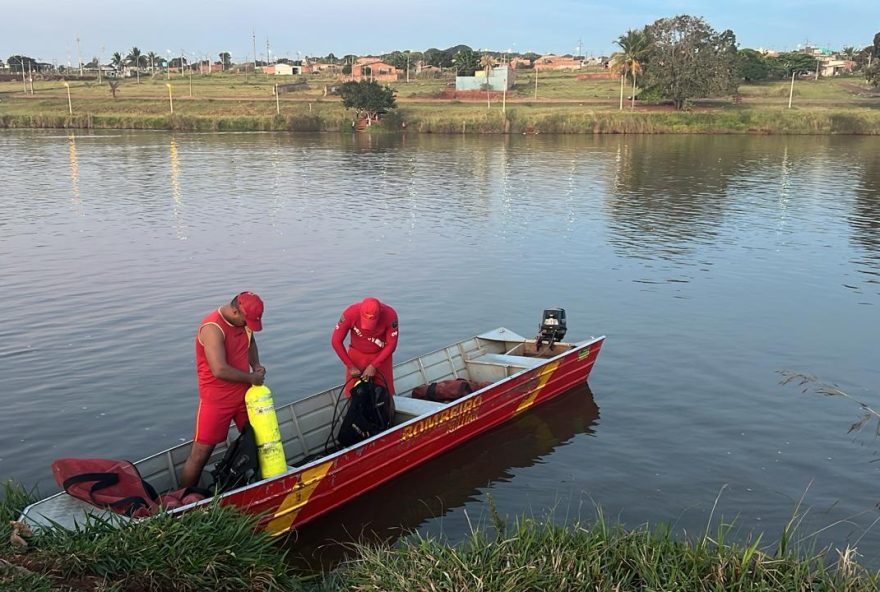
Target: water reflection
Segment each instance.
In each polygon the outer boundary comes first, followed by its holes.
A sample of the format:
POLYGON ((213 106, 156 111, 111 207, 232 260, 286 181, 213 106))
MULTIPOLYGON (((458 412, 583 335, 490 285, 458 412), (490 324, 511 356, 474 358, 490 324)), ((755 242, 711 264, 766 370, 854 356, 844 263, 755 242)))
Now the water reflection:
POLYGON ((69 166, 72 189, 72 202, 78 214, 82 216, 82 201, 79 186, 79 169, 77 160, 76 139, 75 135, 72 131, 68 136, 68 146, 69 166))
POLYGON ((293 563, 307 569, 326 569, 341 561, 346 555, 345 544, 354 541, 390 542, 414 530, 426 522, 480 497, 482 488, 511 479, 513 468, 532 466, 580 434, 591 434, 600 413, 588 385, 582 385, 486 434, 482 435, 378 488, 363 495, 342 507, 306 525, 291 537, 288 545, 293 563))
POLYGON ((852 212, 848 217, 848 221, 853 231, 852 235, 853 241, 865 251, 866 261, 856 261, 860 266, 860 271, 868 276, 867 283, 874 284, 880 284, 880 161, 877 157, 877 153, 869 148, 866 152, 867 156, 859 166, 860 185, 855 192, 852 212))
POLYGON ((663 139, 663 150, 655 149, 655 138, 644 138, 622 144, 616 152, 611 190, 605 205, 609 214, 612 233, 610 242, 623 252, 638 258, 680 259, 693 251, 694 243, 710 242, 715 239, 728 206, 727 188, 743 163, 742 153, 745 149, 741 142, 729 141, 715 149, 707 149, 707 139, 683 136, 663 139))
POLYGON ((173 204, 172 209, 175 222, 175 229, 177 238, 183 240, 187 240, 187 228, 182 215, 182 200, 180 184, 180 166, 178 156, 178 150, 176 140, 172 136, 169 146, 170 175, 171 195, 173 204))

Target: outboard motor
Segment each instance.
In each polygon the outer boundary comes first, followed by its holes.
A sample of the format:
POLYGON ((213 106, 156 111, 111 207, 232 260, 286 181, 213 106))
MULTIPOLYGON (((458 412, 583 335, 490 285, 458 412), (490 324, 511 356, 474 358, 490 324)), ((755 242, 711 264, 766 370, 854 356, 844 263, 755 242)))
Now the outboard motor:
POLYGON ((567 331, 565 310, 561 308, 544 309, 541 323, 539 326, 539 333, 536 339, 536 346, 540 347, 542 343, 547 344, 550 349, 554 343, 563 339, 567 331))

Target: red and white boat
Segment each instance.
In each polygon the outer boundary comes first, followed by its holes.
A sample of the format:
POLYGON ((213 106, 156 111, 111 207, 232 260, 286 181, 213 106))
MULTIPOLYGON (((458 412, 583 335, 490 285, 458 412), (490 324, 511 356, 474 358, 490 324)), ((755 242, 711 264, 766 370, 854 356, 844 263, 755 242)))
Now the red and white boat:
MULTIPOLYGON (((396 389, 394 424, 387 430, 348 448, 326 450, 336 426, 341 385, 276 408, 288 469, 285 473, 220 494, 221 503, 234 505, 245 511, 263 515, 262 524, 271 534, 282 534, 323 514, 470 439, 586 382, 606 337, 602 336, 576 343, 528 339, 504 328, 499 328, 396 365, 393 372, 396 389), (490 383, 482 389, 446 404, 409 397, 415 386, 456 378, 490 383)), ((66 526, 82 523, 87 515, 105 516, 112 513, 79 500, 63 492, 29 505, 21 517, 39 528, 54 522, 66 526)), ((193 444, 189 441, 134 463, 144 479, 160 491, 177 489, 180 471, 193 444)), ((228 445, 238 436, 233 428, 226 445, 218 445, 208 466, 222 458, 228 445)), ((179 513, 210 501, 206 500, 172 510, 179 513)))

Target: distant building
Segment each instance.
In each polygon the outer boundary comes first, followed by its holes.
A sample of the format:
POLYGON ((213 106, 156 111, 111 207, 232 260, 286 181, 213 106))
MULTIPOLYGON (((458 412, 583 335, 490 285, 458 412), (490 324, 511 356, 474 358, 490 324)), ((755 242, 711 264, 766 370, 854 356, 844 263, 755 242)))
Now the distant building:
POLYGON ((581 69, 583 61, 579 58, 570 56, 561 56, 550 54, 539 57, 536 59, 533 66, 536 71, 570 70, 581 69))
POLYGON ((262 71, 268 75, 283 76, 291 76, 300 74, 302 70, 301 66, 295 66, 284 63, 277 63, 270 66, 263 66, 262 71))
POLYGON ((852 73, 855 63, 856 62, 850 60, 822 58, 818 58, 819 64, 819 72, 822 77, 830 77, 839 75, 852 73))
POLYGON ((520 57, 515 57, 510 60, 509 64, 511 68, 516 69, 530 68, 533 66, 532 61, 526 58, 520 57))
POLYGON ((222 72, 223 70, 223 64, 219 62, 211 63, 204 61, 199 61, 199 70, 200 74, 208 74, 222 72))
POLYGON ((502 65, 491 68, 488 76, 486 70, 480 70, 476 71, 474 76, 456 76, 456 91, 490 90, 495 91, 502 91, 511 89, 514 84, 516 75, 515 70, 507 65, 502 65))
POLYGON ((398 80, 399 76, 399 70, 393 65, 383 62, 377 58, 371 57, 364 57, 357 60, 351 67, 351 74, 348 76, 342 76, 343 79, 354 80, 370 80, 380 82, 389 82, 398 80))
POLYGON ((308 73, 318 73, 327 71, 332 72, 336 72, 341 71, 342 65, 334 64, 326 62, 312 62, 308 64, 308 73))

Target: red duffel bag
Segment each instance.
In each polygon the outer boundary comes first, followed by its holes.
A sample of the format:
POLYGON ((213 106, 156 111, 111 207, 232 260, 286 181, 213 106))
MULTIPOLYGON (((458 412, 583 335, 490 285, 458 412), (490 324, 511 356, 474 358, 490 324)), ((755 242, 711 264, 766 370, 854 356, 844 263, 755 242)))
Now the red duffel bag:
POLYGON ((142 478, 138 470, 131 462, 123 460, 66 458, 55 460, 52 465, 53 474, 57 483, 70 495, 98 507, 111 510, 130 517, 139 518, 154 514, 161 509, 172 509, 210 497, 211 492, 193 487, 180 489, 159 495, 153 487, 142 478))
POLYGON ((118 513, 133 517, 141 517, 151 515, 158 509, 157 494, 153 487, 143 480, 136 467, 127 460, 65 458, 56 460, 51 464, 55 480, 68 494, 98 507, 110 509, 118 513))
POLYGON ((470 381, 462 378, 458 378, 422 385, 414 388, 411 394, 412 398, 428 400, 438 402, 447 402, 455 400, 482 388, 491 383, 485 382, 470 381))

